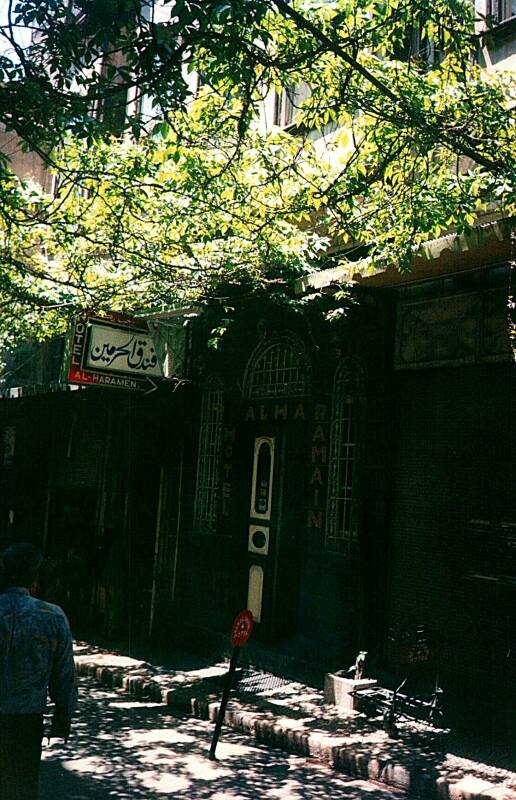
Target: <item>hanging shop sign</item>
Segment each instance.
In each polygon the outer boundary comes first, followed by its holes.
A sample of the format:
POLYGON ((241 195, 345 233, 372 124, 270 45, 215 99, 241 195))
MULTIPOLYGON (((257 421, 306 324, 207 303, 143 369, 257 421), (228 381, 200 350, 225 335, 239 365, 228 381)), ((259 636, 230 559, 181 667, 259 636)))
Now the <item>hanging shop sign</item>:
POLYGON ((157 388, 157 381, 163 377, 162 367, 160 363, 153 339, 144 320, 124 316, 112 313, 101 316, 90 313, 86 313, 76 317, 69 345, 68 368, 66 379, 71 384, 117 388, 150 392, 157 388))

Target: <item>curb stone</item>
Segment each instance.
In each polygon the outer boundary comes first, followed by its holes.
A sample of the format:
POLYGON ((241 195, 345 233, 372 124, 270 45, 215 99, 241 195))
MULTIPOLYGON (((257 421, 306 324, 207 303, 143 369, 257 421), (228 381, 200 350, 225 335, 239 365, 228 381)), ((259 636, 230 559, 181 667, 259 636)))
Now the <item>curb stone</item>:
MULTIPOLYGON (((258 742, 323 762, 347 775, 376 781, 403 790, 412 797, 428 800, 516 800, 516 775, 514 787, 501 783, 494 783, 472 774, 458 775, 454 772, 448 775, 438 774, 416 758, 404 762, 382 758, 373 752, 342 745, 342 735, 322 730, 299 730, 299 720, 282 717, 281 723, 277 717, 260 710, 259 699, 255 697, 253 706, 235 700, 225 714, 225 724, 252 737, 258 742)), ((103 685, 113 688, 119 688, 137 699, 147 698, 160 703, 177 712, 186 713, 201 719, 215 721, 220 705, 218 697, 210 693, 213 688, 208 680, 201 678, 188 685, 181 684, 171 688, 170 683, 162 685, 153 674, 150 665, 140 662, 134 667, 99 666, 86 657, 80 656, 76 661, 78 675, 93 678, 103 685)))

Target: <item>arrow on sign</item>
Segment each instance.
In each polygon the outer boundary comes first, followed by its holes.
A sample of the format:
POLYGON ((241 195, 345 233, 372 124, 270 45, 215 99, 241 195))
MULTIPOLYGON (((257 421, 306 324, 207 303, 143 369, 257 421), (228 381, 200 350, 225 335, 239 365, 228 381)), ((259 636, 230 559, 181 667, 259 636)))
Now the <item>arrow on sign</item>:
POLYGON ((144 394, 145 395, 152 393, 158 389, 158 384, 148 376, 146 376, 146 381, 150 384, 150 388, 145 391, 144 394))

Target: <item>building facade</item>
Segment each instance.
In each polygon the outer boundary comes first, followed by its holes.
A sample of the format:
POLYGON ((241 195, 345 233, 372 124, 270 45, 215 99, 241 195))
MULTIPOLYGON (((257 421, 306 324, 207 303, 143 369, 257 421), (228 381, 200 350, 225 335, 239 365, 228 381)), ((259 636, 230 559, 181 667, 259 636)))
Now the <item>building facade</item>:
MULTIPOLYGON (((245 657, 260 666, 321 681, 325 672, 349 667, 359 650, 369 651, 372 670, 397 678, 418 670, 455 692, 466 688, 471 697, 489 679, 500 708, 515 698, 516 531, 514 373, 507 304, 514 291, 514 222, 492 218, 466 237, 453 234, 430 244, 426 259, 417 258, 411 273, 401 277, 394 267, 358 283, 344 319, 330 324, 324 320, 339 275, 321 273, 300 282, 289 303, 269 295, 235 293, 235 318, 216 350, 207 346, 217 319, 217 303, 190 322, 180 384, 164 383, 150 395, 98 388, 75 391, 58 390, 63 352, 30 350, 10 369, 0 407, 2 442, 0 526, 1 540, 29 539, 42 543, 49 559, 42 592, 66 607, 74 624, 130 646, 151 641, 227 655, 232 618, 245 607, 252 610, 256 627, 245 657), (315 289, 321 291, 320 301, 301 308, 298 300, 315 289)), ((485 12, 499 15, 493 62, 511 68, 513 7, 499 3, 485 12)))

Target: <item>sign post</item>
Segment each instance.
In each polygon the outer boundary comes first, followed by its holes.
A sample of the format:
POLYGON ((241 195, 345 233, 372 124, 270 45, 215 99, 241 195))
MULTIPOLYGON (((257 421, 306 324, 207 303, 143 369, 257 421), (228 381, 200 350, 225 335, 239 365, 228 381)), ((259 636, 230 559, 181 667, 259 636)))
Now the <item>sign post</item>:
POLYGON ((238 614, 233 623, 231 635, 231 642, 233 646, 233 650, 217 717, 209 755, 209 760, 216 760, 215 753, 224 718, 232 682, 235 672, 241 646, 245 645, 251 634, 253 623, 253 618, 252 613, 248 610, 244 610, 238 614))

